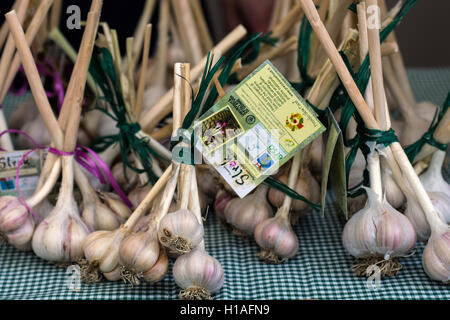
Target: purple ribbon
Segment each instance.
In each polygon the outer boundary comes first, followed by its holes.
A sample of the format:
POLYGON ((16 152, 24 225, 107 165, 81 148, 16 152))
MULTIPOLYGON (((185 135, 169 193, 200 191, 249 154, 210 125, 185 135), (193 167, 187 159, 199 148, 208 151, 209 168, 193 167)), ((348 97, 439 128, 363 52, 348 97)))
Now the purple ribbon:
MULTIPOLYGON (((17 133, 25 136, 37 147, 29 151, 23 156, 19 162, 16 173, 16 183, 19 195, 19 198, 29 212, 31 212, 36 219, 41 220, 41 219, 27 204, 21 192, 19 184, 20 169, 29 155, 37 150, 43 150, 47 149, 49 153, 59 156, 67 156, 74 155, 77 162, 99 180, 102 184, 106 184, 108 180, 112 187, 126 205, 132 209, 133 205, 126 195, 121 189, 109 168, 99 155, 89 148, 84 146, 77 146, 74 152, 65 152, 52 147, 46 148, 42 146, 29 135, 21 130, 9 129, 0 133, 0 137, 8 133, 17 133)), ((0 151, 8 151, 4 149, 0 147, 0 151)))

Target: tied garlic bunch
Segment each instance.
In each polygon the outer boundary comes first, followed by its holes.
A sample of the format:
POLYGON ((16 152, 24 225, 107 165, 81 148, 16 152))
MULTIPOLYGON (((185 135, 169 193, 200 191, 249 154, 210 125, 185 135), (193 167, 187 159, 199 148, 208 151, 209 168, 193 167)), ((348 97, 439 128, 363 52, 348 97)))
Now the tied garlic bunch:
MULTIPOLYGON (((232 226, 237 234, 245 236, 252 236, 257 225, 270 218, 273 214, 272 209, 268 202, 266 196, 267 196, 268 186, 259 186, 255 192, 242 199, 238 198, 234 198, 228 202, 224 210, 224 215, 226 222, 232 226)), ((219 199, 218 203, 219 207, 222 200, 219 199)))

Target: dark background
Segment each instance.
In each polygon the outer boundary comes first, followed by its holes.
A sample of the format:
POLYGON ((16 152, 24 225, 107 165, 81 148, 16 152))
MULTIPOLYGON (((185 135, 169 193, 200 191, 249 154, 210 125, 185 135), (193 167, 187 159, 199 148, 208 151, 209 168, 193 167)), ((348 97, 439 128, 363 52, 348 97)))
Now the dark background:
MULTIPOLYGON (((450 19, 448 15, 450 11, 450 0, 419 0, 395 31, 407 66, 412 67, 450 67, 450 19)), ((135 0, 121 1, 105 0, 102 12, 102 21, 108 22, 111 28, 118 30, 122 49, 125 45, 124 39, 132 35, 140 16, 145 0, 135 0)), ((203 0, 206 14, 215 40, 221 39, 227 32, 223 7, 223 0, 203 0)), ((73 44, 76 49, 81 38, 82 31, 76 30, 70 31, 65 26, 65 22, 68 15, 64 13, 67 6, 74 4, 79 5, 82 10, 82 19, 85 19, 90 5, 90 1, 64 0, 64 9, 60 29, 73 44)), ((8 11, 12 4, 13 0, 1 0, 0 7, 1 16, 8 11)), ((259 18, 253 9, 246 14, 254 19, 259 18)), ((156 26, 153 30, 152 42, 156 44, 156 26)), ((155 27, 157 20, 157 7, 152 20, 155 27)), ((394 4, 396 0, 387 0, 390 7, 394 4)))

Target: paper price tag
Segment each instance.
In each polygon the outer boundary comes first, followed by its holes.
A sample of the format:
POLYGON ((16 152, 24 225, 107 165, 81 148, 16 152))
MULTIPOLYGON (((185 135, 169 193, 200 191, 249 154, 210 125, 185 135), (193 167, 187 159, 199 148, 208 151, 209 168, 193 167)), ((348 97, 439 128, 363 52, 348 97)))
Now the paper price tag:
POLYGON ((311 108, 274 66, 270 62, 266 61, 199 119, 193 127, 196 139, 195 144, 196 149, 201 152, 206 161, 214 167, 240 197, 245 197, 269 176, 275 174, 277 170, 298 152, 325 131, 325 127, 320 122, 311 108))
MULTIPOLYGON (((23 156, 30 150, 22 150, 24 151, 0 152, 0 195, 5 196, 19 196, 18 189, 16 182, 16 174, 18 165, 23 156)), ((30 154, 25 160, 20 170, 19 183, 20 190, 25 197, 31 196, 34 192, 37 186, 42 165, 45 157, 45 153, 39 150, 37 150, 30 154)))

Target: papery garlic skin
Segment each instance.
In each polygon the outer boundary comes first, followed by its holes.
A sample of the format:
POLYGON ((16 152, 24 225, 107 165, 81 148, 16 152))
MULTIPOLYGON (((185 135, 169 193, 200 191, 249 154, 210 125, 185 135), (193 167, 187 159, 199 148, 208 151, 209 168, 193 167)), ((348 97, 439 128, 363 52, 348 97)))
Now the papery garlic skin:
POLYGON ((116 230, 120 225, 126 221, 131 212, 130 208, 126 206, 116 194, 110 193, 105 193, 97 192, 95 197, 91 197, 87 201, 83 201, 82 210, 82 219, 91 231, 105 230, 109 231, 116 230))
POLYGON ((151 283, 155 283, 161 281, 166 275, 168 271, 169 265, 169 260, 164 248, 160 248, 160 251, 158 259, 152 268, 142 274, 142 277, 146 282, 151 283))
POLYGON ((231 194, 224 190, 220 190, 217 194, 215 199, 214 206, 214 213, 221 219, 225 220, 224 212, 226 207, 230 201, 234 198, 231 194))
POLYGON ((119 263, 127 268, 137 274, 143 273, 151 270, 159 258, 160 248, 157 237, 156 232, 143 231, 135 234, 131 234, 121 241, 119 249, 119 263))
POLYGON ((422 261, 424 269, 428 276, 434 280, 440 281, 448 284, 450 281, 450 231, 447 226, 447 231, 441 232, 437 232, 432 234, 425 249, 422 257, 422 261))
POLYGON ((119 259, 119 244, 123 238, 120 229, 115 231, 98 231, 90 234, 86 239, 83 245, 83 252, 86 259, 92 264, 97 264, 100 271, 105 274, 111 273, 118 267, 119 259))
POLYGON ((224 282, 224 272, 220 262, 208 254, 204 249, 200 246, 187 254, 180 256, 175 262, 173 268, 173 276, 175 281, 179 287, 183 288, 186 292, 181 292, 180 297, 187 299, 208 299, 210 295, 220 291, 224 282))
POLYGON ((383 191, 386 197, 387 202, 395 208, 397 209, 401 208, 406 201, 406 197, 392 177, 392 172, 387 167, 383 165, 382 168, 383 191))
POLYGON ((151 186, 147 185, 149 186, 142 187, 138 187, 132 190, 128 195, 129 200, 130 200, 134 207, 135 208, 137 208, 142 201, 143 201, 146 196, 150 191, 151 190, 151 186))
POLYGON ((118 164, 114 165, 111 171, 114 177, 121 187, 125 192, 128 192, 133 189, 137 185, 139 181, 139 177, 138 173, 134 171, 126 165, 125 169, 126 175, 125 175, 123 167, 123 163, 116 163, 118 164))
POLYGON ((297 253, 299 248, 299 244, 298 239, 292 228, 289 220, 286 216, 277 214, 275 217, 265 220, 256 227, 254 232, 255 240, 260 247, 272 253, 276 256, 275 259, 279 259, 281 261, 294 257, 297 253))
POLYGON ((180 254, 187 253, 197 246, 203 239, 204 232, 203 225, 198 221, 196 217, 191 211, 184 209, 180 209, 180 210, 167 214, 160 222, 158 229, 158 237, 161 244, 180 254))
POLYGON ((242 199, 240 198, 235 198, 229 201, 224 211, 224 215, 227 222, 228 223, 241 232, 248 235, 253 235, 256 226, 265 220, 269 219, 273 214, 272 209, 266 199, 267 187, 261 185, 255 192, 242 199))
POLYGON ((22 204, 18 198, 8 196, 0 197, 0 234, 13 246, 19 250, 24 251, 29 251, 31 248, 31 241, 34 231, 35 224, 34 219, 28 211, 22 204))
POLYGON ((36 255, 46 260, 56 262, 65 262, 76 261, 82 258, 83 254, 82 247, 84 242, 90 231, 79 216, 78 208, 73 196, 73 189, 74 173, 73 169, 74 161, 73 156, 62 156, 63 178, 58 200, 52 212, 38 225, 33 236, 32 243, 32 248, 36 255))
MULTIPOLYGON (((320 187, 318 183, 314 178, 308 168, 302 168, 295 186, 295 191, 313 203, 317 203, 320 199, 320 187)), ((273 206, 277 208, 281 207, 286 196, 285 194, 280 191, 274 189, 270 189, 268 193, 268 197, 269 201, 273 206)), ((292 211, 296 213, 305 213, 311 210, 307 203, 299 200, 294 200, 292 204, 292 211)), ((278 179, 286 185, 288 181, 288 175, 283 175, 278 179)))
POLYGON ((352 216, 345 226, 342 236, 342 240, 344 247, 348 253, 357 258, 365 258, 373 256, 380 256, 387 260, 393 257, 405 255, 413 249, 417 240, 414 228, 410 221, 406 217, 396 210, 384 199, 382 202, 378 201, 377 196, 371 189, 366 188, 368 196, 368 203, 364 208, 352 216))
POLYGON ((59 262, 65 262, 76 261, 83 257, 82 246, 84 241, 90 232, 81 219, 72 212, 77 211, 75 203, 71 208, 62 208, 57 205, 52 213, 37 227, 33 236, 32 245, 33 250, 37 256, 48 261, 59 262))

